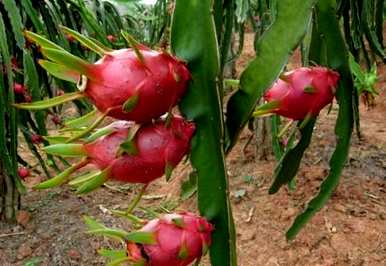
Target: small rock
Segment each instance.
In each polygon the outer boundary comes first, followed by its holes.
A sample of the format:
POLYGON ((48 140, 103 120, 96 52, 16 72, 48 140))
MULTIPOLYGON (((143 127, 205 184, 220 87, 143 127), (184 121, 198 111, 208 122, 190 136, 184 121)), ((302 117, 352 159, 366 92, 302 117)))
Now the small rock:
POLYGON ((17 258, 20 260, 29 256, 32 255, 32 248, 28 245, 30 244, 24 243, 18 248, 17 254, 17 258))
POLYGON ((29 212, 24 210, 21 210, 17 212, 16 217, 17 223, 23 226, 24 227, 26 227, 29 221, 31 216, 29 212))
POLYGON ((72 259, 77 260, 81 258, 81 254, 75 249, 70 249, 67 253, 68 256, 72 259))
POLYGON ((346 207, 341 204, 336 204, 334 207, 335 211, 341 212, 342 213, 346 213, 346 207))

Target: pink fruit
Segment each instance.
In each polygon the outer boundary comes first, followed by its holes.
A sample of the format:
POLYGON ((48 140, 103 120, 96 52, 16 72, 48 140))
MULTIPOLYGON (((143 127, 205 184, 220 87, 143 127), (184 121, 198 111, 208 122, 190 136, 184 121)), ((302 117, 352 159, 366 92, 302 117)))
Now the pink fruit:
POLYGON ((26 93, 26 90, 23 84, 18 83, 14 83, 14 92, 17 94, 22 94, 26 93))
POLYGON ((128 256, 135 262, 142 262, 146 266, 184 266, 188 265, 205 254, 211 244, 211 234, 214 229, 212 225, 204 218, 191 213, 186 212, 178 214, 167 214, 158 219, 150 220, 140 231, 154 234, 155 240, 155 244, 136 244, 129 242, 127 246, 128 256))
POLYGON ((32 96, 30 94, 26 93, 24 93, 24 100, 27 104, 28 103, 32 102, 32 96))
POLYGON ((165 124, 165 121, 158 121, 153 124, 145 125, 140 128, 133 139, 134 149, 132 154, 123 153, 119 155, 120 145, 126 141, 133 124, 125 121, 119 121, 110 125, 114 132, 91 143, 84 145, 84 149, 91 163, 95 165, 101 170, 111 166, 110 177, 124 182, 137 183, 148 183, 164 174, 169 166, 169 171, 176 166, 187 152, 188 152, 191 138, 195 130, 194 124, 186 121, 179 117, 173 117, 168 128, 165 124))
POLYGON ((37 134, 33 134, 31 137, 31 140, 33 144, 39 144, 43 142, 43 140, 42 136, 41 136, 37 134))
POLYGON ((57 115, 52 115, 51 120, 55 125, 61 125, 62 123, 61 118, 57 115))
POLYGON ((308 115, 313 117, 317 116, 324 107, 333 101, 335 91, 340 77, 338 73, 327 68, 323 67, 312 67, 310 68, 302 67, 286 73, 280 77, 280 79, 265 93, 264 97, 267 102, 272 104, 272 108, 271 112, 296 120, 302 120, 308 115))
POLYGON ((124 49, 114 51, 106 55, 92 66, 91 70, 97 78, 97 80, 89 79, 84 92, 92 101, 101 112, 105 112, 110 109, 109 116, 119 119, 140 122, 146 122, 158 117, 165 113, 173 107, 185 92, 190 75, 184 63, 179 62, 177 59, 166 53, 154 51, 147 48, 142 47, 141 51, 143 58, 143 63, 138 57, 133 49, 124 49), (129 100, 130 104, 126 105, 127 109, 124 111, 124 105, 129 100))
POLYGON ((19 169, 18 167, 17 173, 18 171, 18 175, 21 179, 25 180, 24 179, 30 175, 30 172, 28 168, 24 167, 20 167, 19 169))
POLYGON ((116 41, 116 37, 113 35, 107 35, 106 39, 107 38, 110 42, 115 42, 116 41))

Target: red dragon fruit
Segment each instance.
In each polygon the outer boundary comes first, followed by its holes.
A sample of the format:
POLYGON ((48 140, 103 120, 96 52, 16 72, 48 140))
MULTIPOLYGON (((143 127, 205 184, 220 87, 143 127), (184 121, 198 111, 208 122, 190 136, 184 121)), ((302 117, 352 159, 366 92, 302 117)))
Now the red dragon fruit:
POLYGON ((82 59, 70 54, 55 44, 32 32, 24 33, 28 39, 41 47, 40 51, 50 60, 40 60, 41 66, 56 77, 78 83, 80 92, 61 96, 54 100, 50 99, 46 101, 29 104, 20 104, 15 106, 25 109, 37 110, 49 107, 86 96, 93 102, 99 111, 117 119, 134 121, 139 123, 146 122, 157 118, 170 110, 182 96, 186 90, 190 78, 190 74, 185 64, 165 51, 158 51, 152 50, 138 43, 125 33, 124 36, 130 43, 133 48, 128 49, 112 50, 102 47, 98 44, 74 31, 63 27, 64 32, 72 36, 86 46, 103 57, 92 65, 82 59))
POLYGON ((311 67, 309 68, 303 67, 283 74, 265 94, 264 97, 267 103, 262 106, 257 108, 257 114, 262 113, 274 113, 295 120, 301 120, 306 118, 307 116, 316 117, 324 107, 333 101, 336 88, 340 77, 338 73, 327 68, 323 67, 311 67))
POLYGON ((101 112, 106 112, 110 109, 109 116, 119 119, 143 122, 156 118, 165 113, 173 107, 181 97, 185 91, 190 75, 185 65, 166 53, 158 52, 142 47, 141 52, 144 61, 140 61, 133 49, 124 49, 115 51, 109 53, 91 67, 90 70, 97 78, 94 82, 91 78, 88 82, 84 92, 92 101, 101 112))
POLYGON ((187 266, 195 260, 199 260, 206 252, 211 244, 211 234, 214 228, 206 219, 191 213, 186 212, 178 214, 167 214, 158 219, 151 220, 139 231, 143 232, 152 233, 155 240, 153 244, 137 244, 132 242, 128 242, 127 247, 128 257, 134 262, 141 262, 145 266, 187 266))
POLYGON ((32 134, 31 136, 31 140, 33 144, 39 144, 43 142, 43 137, 38 134, 32 134))
MULTIPOLYGON (((104 131, 106 135, 98 138, 92 142, 81 144, 58 144, 49 146, 44 149, 49 153, 58 155, 79 156, 87 156, 77 167, 74 167, 67 175, 88 164, 92 164, 102 171, 104 181, 110 178, 131 183, 142 183, 146 184, 163 175, 170 175, 172 170, 189 150, 190 142, 195 130, 195 125, 179 117, 172 117, 170 121, 160 120, 150 124, 144 125, 135 131, 135 126, 132 122, 124 121, 118 121, 105 128, 100 131, 104 131), (130 139, 132 133, 136 134, 130 139)), ((58 185, 67 181, 63 175, 57 177, 38 185, 37 188, 47 188, 58 185)))
POLYGON ((26 94, 26 90, 24 85, 19 83, 14 83, 14 92, 17 94, 21 94, 22 96, 25 92, 26 94))
POLYGON ((19 177, 24 180, 26 178, 29 176, 30 176, 30 172, 28 168, 24 167, 19 167, 21 168, 18 168, 17 172, 19 177))

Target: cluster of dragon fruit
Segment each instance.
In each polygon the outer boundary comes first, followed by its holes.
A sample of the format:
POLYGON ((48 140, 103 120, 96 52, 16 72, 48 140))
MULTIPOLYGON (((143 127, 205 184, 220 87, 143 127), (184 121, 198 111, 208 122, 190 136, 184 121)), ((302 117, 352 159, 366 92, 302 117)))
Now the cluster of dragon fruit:
MULTIPOLYGON (((36 102, 27 101, 15 106, 28 110, 39 110, 83 98, 88 98, 97 109, 85 116, 65 122, 65 129, 61 135, 44 137, 51 143, 43 149, 50 154, 66 157, 79 157, 78 162, 55 177, 37 185, 35 189, 46 189, 67 183, 76 187, 77 193, 87 193, 101 186, 107 181, 111 179, 127 183, 143 183, 145 188, 150 182, 163 176, 169 179, 173 170, 189 152, 191 140, 195 132, 195 124, 171 112, 188 89, 191 76, 186 64, 166 51, 155 51, 139 43, 127 34, 122 33, 132 48, 116 50, 112 50, 68 28, 62 28, 66 35, 71 36, 89 49, 99 54, 102 58, 92 64, 66 51, 62 48, 41 36, 27 31, 25 35, 28 41, 38 47, 45 59, 39 60, 39 64, 54 77, 76 83, 79 91, 36 102), (116 120, 110 124, 99 129, 98 127, 107 116, 116 120)), ((126 246, 125 252, 115 252, 113 257, 119 262, 127 262, 137 266, 183 266, 199 260, 209 248, 214 227, 204 218, 188 212, 168 214, 149 221, 141 221, 142 229, 129 233, 119 229, 109 229, 89 218, 85 219, 92 233, 111 234, 121 239, 126 246)), ((282 75, 265 94, 266 103, 255 110, 259 114, 275 113, 293 120, 301 120, 318 115, 322 108, 332 102, 339 77, 338 73, 322 67, 296 69, 282 75)), ((17 93, 25 95, 24 87, 16 86, 17 93)), ((28 175, 23 168, 19 175, 28 175)))

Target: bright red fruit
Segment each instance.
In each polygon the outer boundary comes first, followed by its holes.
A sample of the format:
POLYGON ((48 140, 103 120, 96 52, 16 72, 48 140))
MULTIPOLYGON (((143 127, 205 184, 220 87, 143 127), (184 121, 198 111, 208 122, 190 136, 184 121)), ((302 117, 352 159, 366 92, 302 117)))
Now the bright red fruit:
POLYGON ((31 137, 31 140, 33 144, 39 144, 43 142, 43 137, 37 134, 33 134, 31 137))
POLYGON ((142 61, 132 49, 123 49, 110 52, 90 67, 95 79, 89 79, 85 88, 84 92, 92 101, 101 112, 110 111, 108 115, 115 118, 123 120, 129 120, 139 122, 147 122, 152 119, 157 118, 171 109, 183 95, 186 89, 190 74, 184 64, 165 52, 158 52, 141 46, 140 51, 142 55, 142 61))
POLYGON ((26 93, 26 90, 23 84, 18 83, 14 83, 14 92, 17 94, 22 94, 26 93))
POLYGON ((340 76, 339 73, 336 72, 324 67, 312 67, 310 68, 302 67, 286 73, 280 77, 280 79, 265 93, 264 97, 267 102, 272 104, 273 108, 271 112, 296 120, 303 120, 308 114, 313 117, 317 116, 324 107, 333 101, 334 96, 340 76))
POLYGON ((107 37, 108 41, 112 42, 115 42, 116 41, 116 37, 113 35, 107 35, 106 39, 107 37))
POLYGON ((21 179, 25 180, 24 179, 30 175, 30 172, 28 168, 24 167, 20 167, 19 169, 18 167, 17 173, 18 171, 18 175, 21 179))
POLYGON ((133 124, 125 121, 119 121, 109 125, 114 131, 110 134, 105 136, 91 143, 83 145, 90 162, 102 169, 111 168, 110 175, 111 178, 125 182, 134 183, 147 183, 163 175, 166 171, 174 168, 189 150, 190 142, 195 130, 194 124, 186 121, 179 117, 175 117, 171 119, 169 127, 165 121, 161 120, 154 123, 142 126, 138 131, 132 141, 133 145, 133 151, 131 154, 125 153, 120 154, 120 145, 126 141, 133 124))
POLYGON ((57 115, 52 115, 51 120, 55 125, 61 125, 62 123, 61 118, 57 115))
POLYGON ((186 212, 178 214, 167 214, 158 219, 151 220, 139 231, 153 233, 155 238, 155 244, 137 244, 130 242, 127 244, 128 256, 135 262, 143 262, 144 266, 184 266, 188 265, 205 254, 211 244, 211 233, 215 228, 204 218, 191 213, 186 212), (144 254, 141 254, 141 249, 144 254))

